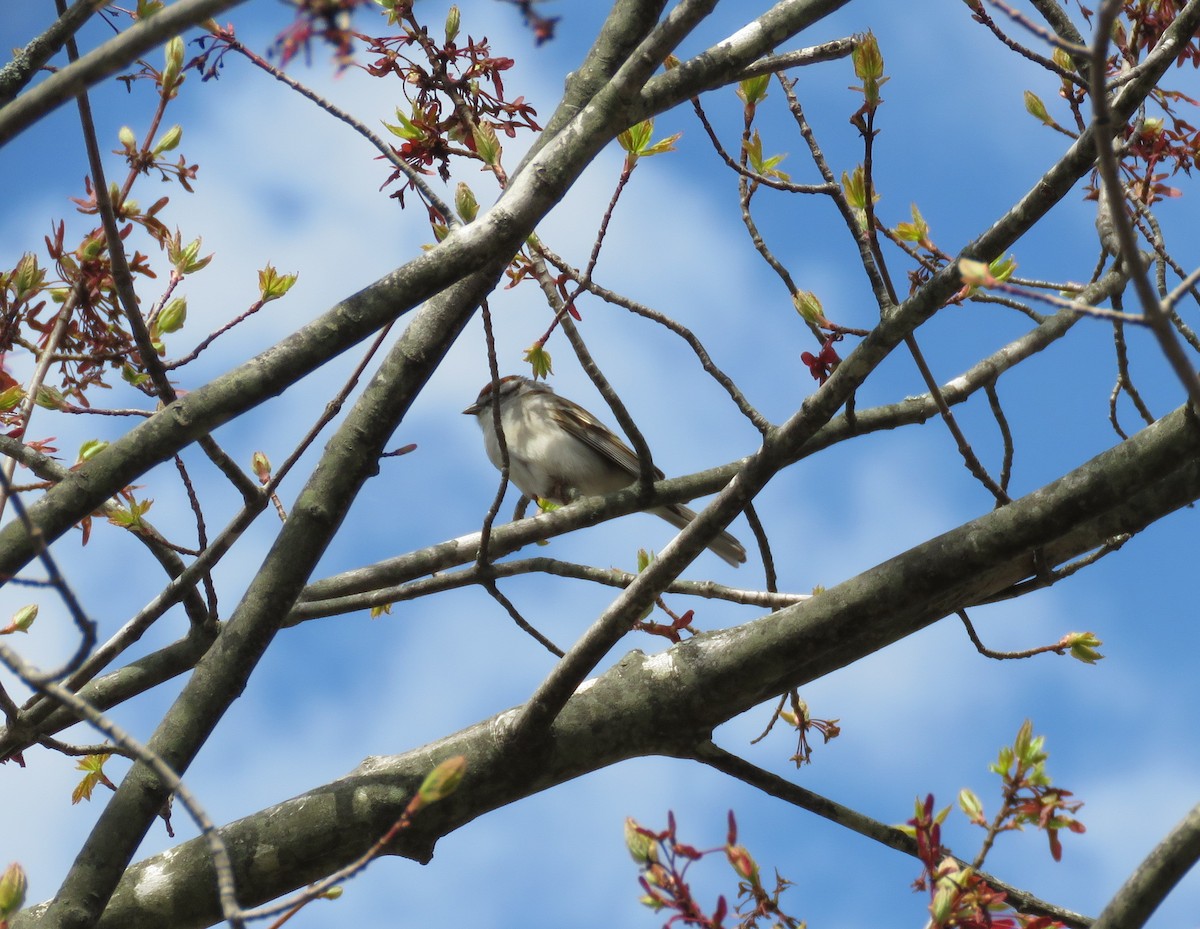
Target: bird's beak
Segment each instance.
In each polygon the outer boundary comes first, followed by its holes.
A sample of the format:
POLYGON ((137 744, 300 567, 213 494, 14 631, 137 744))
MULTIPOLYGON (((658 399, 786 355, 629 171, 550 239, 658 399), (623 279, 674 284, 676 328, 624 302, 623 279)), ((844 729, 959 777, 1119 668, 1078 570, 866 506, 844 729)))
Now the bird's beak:
POLYGON ((481 408, 479 404, 475 403, 470 406, 462 411, 463 414, 468 415, 476 415, 480 412, 481 408))

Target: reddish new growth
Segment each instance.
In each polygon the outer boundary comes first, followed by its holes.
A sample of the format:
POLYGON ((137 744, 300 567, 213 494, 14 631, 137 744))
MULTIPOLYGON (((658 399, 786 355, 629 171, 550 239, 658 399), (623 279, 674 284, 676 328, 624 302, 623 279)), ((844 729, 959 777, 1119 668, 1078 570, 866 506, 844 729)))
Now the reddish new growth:
MULTIPOLYGON (((1200 130, 1177 114, 1173 104, 1182 103, 1200 107, 1200 102, 1177 90, 1154 87, 1149 96, 1163 111, 1164 117, 1147 116, 1144 111, 1134 123, 1125 127, 1122 136, 1128 147, 1121 168, 1129 180, 1130 194, 1149 206, 1165 197, 1180 197, 1180 190, 1163 183, 1166 178, 1182 171, 1188 174, 1200 155, 1200 130)), ((1114 27, 1112 39, 1116 52, 1107 60, 1107 74, 1114 79, 1120 79, 1129 68, 1137 65, 1157 44, 1178 15, 1180 4, 1174 0, 1159 0, 1153 3, 1127 1, 1123 6, 1123 19, 1118 19, 1114 27)), ((1176 60, 1177 67, 1189 63, 1195 68, 1200 68, 1200 42, 1195 38, 1182 45, 1176 60)), ((1084 8, 1085 16, 1091 12, 1084 8)))
POLYGON ((1082 804, 1070 799, 1071 791, 1053 787, 1045 770, 1044 738, 1032 735, 1032 725, 1027 719, 1012 746, 1005 746, 990 769, 1003 779, 1002 804, 989 822, 978 797, 970 789, 959 792, 959 805, 973 823, 987 830, 981 851, 969 866, 953 857, 941 843, 941 823, 949 812, 949 807, 935 814, 932 794, 917 802, 915 815, 903 830, 914 837, 924 870, 913 886, 930 893, 930 929, 1039 929, 1064 925, 1045 915, 1011 911, 1006 894, 990 886, 978 872, 997 835, 1029 826, 1047 834, 1053 859, 1061 859, 1060 829, 1081 833, 1086 829, 1072 816, 1082 804))
POLYGON ((842 339, 842 335, 838 333, 828 335, 822 344, 822 348, 817 355, 807 352, 801 353, 801 360, 809 369, 813 377, 822 385, 826 382, 841 360, 833 347, 834 343, 842 339))
MULTIPOLYGON (((404 35, 375 38, 360 36, 375 59, 363 67, 374 76, 396 75, 411 108, 411 115, 396 111, 402 125, 390 129, 404 141, 395 152, 406 162, 423 173, 431 173, 434 165, 443 181, 450 178, 449 160, 454 155, 476 158, 476 133, 483 130, 514 138, 518 129, 541 130, 534 119, 536 112, 522 97, 506 101, 502 74, 515 64, 511 58, 492 56, 487 38, 477 41, 469 37, 461 47, 451 35, 441 46, 413 19, 410 10, 403 15, 404 35), (409 57, 409 50, 416 48, 420 55, 409 57)), ((397 169, 385 183, 391 183, 405 176, 397 169)), ((403 190, 393 196, 402 199, 403 190)))
POLYGON ((672 911, 663 927, 679 924, 707 929, 723 929, 731 913, 725 896, 719 896, 711 911, 706 910, 694 897, 686 876, 691 864, 715 853, 722 853, 738 878, 738 903, 734 909, 737 929, 756 929, 760 920, 768 921, 768 925, 785 929, 801 929, 806 924, 780 910, 779 897, 791 883, 777 874, 773 892, 768 892, 762 884, 758 866, 746 848, 737 844, 737 828, 734 814, 729 812, 726 845, 702 851, 678 840, 673 813, 668 813, 668 828, 660 833, 643 828, 630 818, 626 818, 625 835, 628 850, 642 869, 639 882, 644 892, 640 902, 656 911, 672 911))
POLYGON ((285 67, 303 50, 306 64, 311 62, 311 42, 318 38, 333 47, 335 57, 341 67, 350 65, 355 35, 350 29, 352 15, 357 8, 373 6, 372 0, 294 0, 297 10, 295 21, 279 34, 271 51, 271 56, 278 55, 281 66, 285 67))
POLYGON ((524 23, 533 33, 536 45, 539 46, 554 39, 556 27, 562 17, 550 17, 542 16, 535 11, 534 4, 539 0, 506 0, 517 7, 521 14, 524 23))
POLYGON ((934 815, 934 797, 929 794, 915 817, 907 822, 915 831, 919 857, 925 870, 914 884, 914 889, 930 891, 930 929, 953 927, 957 929, 1045 929, 1064 925, 1046 916, 1022 914, 1014 911, 1000 912, 1008 907, 1006 894, 993 888, 972 868, 963 866, 946 851, 940 840, 941 815, 934 815))
POLYGON ((660 598, 657 605, 672 618, 670 623, 659 623, 646 619, 636 622, 632 628, 649 634, 661 636, 675 643, 682 642, 682 632, 688 632, 694 635, 695 631, 691 624, 694 617, 694 610, 689 610, 681 615, 673 613, 660 598))

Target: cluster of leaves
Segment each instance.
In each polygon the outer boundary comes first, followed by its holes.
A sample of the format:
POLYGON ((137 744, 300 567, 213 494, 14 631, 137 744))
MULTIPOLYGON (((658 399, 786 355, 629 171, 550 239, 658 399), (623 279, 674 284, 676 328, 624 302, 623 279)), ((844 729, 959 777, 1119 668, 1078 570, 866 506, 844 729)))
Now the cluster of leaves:
MULTIPOLYGON (((443 43, 438 44, 412 14, 411 3, 388 2, 390 20, 404 29, 400 35, 381 37, 360 36, 375 59, 364 68, 375 77, 398 77, 409 105, 409 113, 396 109, 397 124, 386 124, 390 132, 403 141, 395 153, 413 168, 430 175, 434 168, 443 180, 449 179, 451 158, 457 156, 478 159, 489 165, 497 164, 499 132, 512 139, 518 129, 541 130, 534 118, 537 112, 521 97, 506 101, 502 74, 515 64, 511 58, 493 56, 487 39, 478 40, 468 37, 463 45, 458 44, 460 21, 457 7, 452 7, 445 24, 443 43), (414 47, 420 55, 409 54, 414 47)), ((398 169, 388 180, 389 185, 404 176, 398 169)), ((394 195, 402 199, 403 189, 394 195)))
POLYGON ((1052 786, 1045 769, 1044 738, 1032 736, 1032 724, 1026 719, 1012 745, 1004 747, 990 769, 1003 778, 1002 804, 991 821, 986 818, 981 800, 968 788, 959 792, 959 806, 972 822, 987 830, 981 852, 969 866, 954 858, 941 842, 941 826, 951 807, 935 812, 933 795, 915 803, 915 816, 901 829, 914 838, 923 872, 914 885, 917 890, 929 892, 932 929, 954 926, 964 929, 1041 929, 1062 924, 1047 917, 1013 911, 1004 892, 991 887, 978 872, 997 834, 1030 826, 1047 834, 1053 859, 1061 860, 1062 849, 1058 834, 1063 828, 1080 834, 1086 829, 1073 815, 1082 804, 1068 799, 1072 792, 1052 786))
POLYGON ((780 909, 780 897, 791 883, 776 873, 774 888, 769 892, 763 884, 759 867, 745 847, 737 844, 737 827, 734 814, 729 812, 726 845, 702 851, 678 840, 673 813, 668 813, 668 828, 658 833, 645 828, 631 818, 625 820, 625 839, 627 848, 641 870, 639 881, 643 891, 642 903, 657 912, 671 912, 664 926, 678 923, 710 929, 721 929, 732 915, 725 896, 719 896, 711 911, 704 908, 694 896, 687 878, 691 864, 715 853, 723 853, 739 882, 737 892, 738 902, 733 911, 738 929, 755 929, 761 921, 769 921, 769 925, 786 929, 798 929, 806 924, 780 909))
MULTIPOLYGON (((1148 206, 1164 198, 1181 196, 1181 190, 1165 183, 1167 178, 1182 171, 1188 175, 1200 155, 1200 130, 1176 111, 1176 103, 1200 106, 1199 101, 1175 89, 1155 87, 1149 97, 1162 111, 1162 116, 1144 115, 1124 128, 1122 135, 1124 145, 1121 163, 1131 197, 1148 206)), ((1113 52, 1106 60, 1106 76, 1111 80, 1119 80, 1151 50, 1178 14, 1178 4, 1173 0, 1128 0, 1123 6, 1111 37, 1113 52)), ((1064 128, 1053 119, 1043 101, 1031 91, 1025 91, 1025 105, 1028 112, 1044 124, 1070 136, 1076 136, 1088 124, 1087 91, 1076 63, 1081 54, 1058 48, 1051 57, 1061 76, 1060 96, 1070 108, 1075 130, 1064 128)), ((1178 67, 1190 62, 1194 68, 1200 68, 1200 37, 1195 37, 1182 47, 1177 59, 1178 67)), ((1092 10, 1081 6, 1084 16, 1091 20, 1092 10)))
MULTIPOLYGON (((58 375, 58 388, 42 383, 33 387, 33 402, 50 409, 71 409, 71 401, 87 409, 87 392, 94 387, 108 387, 106 373, 118 368, 125 379, 139 388, 145 380, 145 359, 141 358, 117 287, 110 244, 101 224, 91 228, 74 244, 68 244, 66 223, 60 220, 44 240, 53 272, 32 253, 25 253, 11 270, 0 271, 0 359, 15 351, 26 351, 49 365, 58 375)), ((155 171, 163 181, 174 181, 190 192, 197 168, 181 156, 173 162, 168 157, 183 137, 179 125, 159 133, 163 113, 183 82, 183 40, 175 39, 167 44, 165 64, 160 70, 146 64, 126 81, 151 80, 156 88, 159 106, 141 143, 129 127, 120 129, 117 153, 125 157, 129 170, 123 183, 110 182, 105 191, 113 207, 123 247, 137 226, 166 254, 173 267, 168 293, 184 275, 202 269, 210 259, 199 255, 200 241, 184 243, 179 232, 171 233, 158 216, 170 200, 165 195, 144 209, 130 194, 137 179, 155 171)), ((0 423, 16 435, 23 433, 27 392, 9 375, 0 371, 0 423)), ((161 335, 181 329, 186 315, 186 303, 163 299, 147 315, 153 341, 161 353, 161 335)), ((129 273, 134 280, 157 278, 147 255, 135 249, 125 254, 129 273)), ((73 199, 81 215, 99 216, 98 192, 90 178, 85 180, 85 196, 73 199)))

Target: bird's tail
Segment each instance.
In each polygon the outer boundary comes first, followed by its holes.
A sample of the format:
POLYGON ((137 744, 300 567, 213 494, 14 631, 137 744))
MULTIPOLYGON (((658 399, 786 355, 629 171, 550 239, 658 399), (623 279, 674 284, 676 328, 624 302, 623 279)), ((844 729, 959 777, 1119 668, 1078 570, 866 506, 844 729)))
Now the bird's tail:
MULTIPOLYGON (((745 547, 728 531, 723 531, 709 543, 707 548, 731 566, 736 567, 745 562, 747 557, 745 547)), ((677 504, 666 507, 656 508, 650 511, 664 519, 680 530, 685 528, 697 515, 694 511, 683 505, 677 504)))

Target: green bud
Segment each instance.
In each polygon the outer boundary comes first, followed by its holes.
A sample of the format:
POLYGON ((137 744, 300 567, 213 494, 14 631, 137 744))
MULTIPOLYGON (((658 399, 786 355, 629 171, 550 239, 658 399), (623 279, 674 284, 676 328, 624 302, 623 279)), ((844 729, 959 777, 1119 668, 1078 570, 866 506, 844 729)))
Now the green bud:
POLYGON ((981 802, 976 794, 968 788, 964 788, 960 790, 958 797, 959 806, 968 817, 973 821, 982 821, 983 817, 983 810, 981 802))
POLYGON ((178 275, 186 275, 202 269, 212 260, 213 254, 201 258, 198 254, 203 240, 199 237, 185 245, 182 241, 180 233, 176 233, 168 242, 167 248, 168 258, 178 275))
POLYGON ((127 151, 132 151, 136 149, 137 145, 137 139, 132 129, 128 126, 124 126, 119 130, 118 137, 121 144, 127 151))
POLYGON ((624 824, 624 838, 626 846, 632 858, 638 865, 643 866, 653 865, 658 862, 657 849, 657 844, 653 838, 642 831, 638 823, 630 817, 626 817, 624 824))
POLYGON ((45 385, 40 385, 37 389, 35 397, 35 404, 49 410, 57 410, 62 409, 65 405, 62 394, 55 388, 45 385))
POLYGON ((821 302, 816 295, 808 291, 797 291, 792 297, 794 306, 803 319, 810 323, 819 324, 826 319, 821 302))
POLYGON ((1161 117, 1147 117, 1140 123, 1139 130, 1143 136, 1154 137, 1159 135, 1163 131, 1164 121, 1161 117))
POLYGON ((36 256, 31 253, 25 253, 17 264, 10 282, 14 297, 19 301, 27 299, 42 288, 45 280, 45 272, 39 267, 36 256))
POLYGON ((182 137, 182 128, 178 125, 174 125, 161 137, 153 149, 153 154, 156 156, 168 151, 170 151, 177 147, 182 137))
POLYGON ((88 237, 81 245, 79 249, 79 256, 85 261, 89 261, 97 259, 104 253, 106 244, 102 236, 96 235, 88 237))
POLYGON ((39 609, 38 604, 29 604, 18 610, 13 616, 11 623, 11 627, 14 631, 27 632, 32 625, 38 614, 39 609))
POLYGON ((484 162, 490 166, 498 165, 502 149, 494 127, 488 124, 477 124, 473 130, 473 138, 476 151, 484 162))
POLYGON ((395 113, 397 120, 396 126, 385 122, 383 124, 393 135, 406 140, 412 140, 420 138, 423 134, 422 130, 418 128, 416 124, 402 113, 399 108, 396 108, 395 113))
POLYGON ((24 870, 18 862, 10 864, 0 877, 0 923, 4 923, 12 916, 19 912, 23 906, 27 889, 27 878, 24 870))
POLYGON ((446 44, 449 45, 454 42, 459 32, 460 24, 460 11, 458 5, 451 5, 446 17, 445 28, 446 44))
POLYGON ((855 74, 863 83, 861 89, 866 107, 873 110, 883 101, 879 90, 888 79, 884 74, 883 58, 877 40, 873 34, 869 32, 857 39, 851 56, 855 74))
POLYGON ((455 196, 455 207, 461 219, 466 223, 470 223, 476 218, 479 208, 478 201, 468 185, 461 181, 456 187, 455 196))
POLYGON ((1056 47, 1051 56, 1054 63, 1058 65, 1060 68, 1069 73, 1074 73, 1076 69, 1075 63, 1071 56, 1066 50, 1056 47))
POLYGON ((18 406, 23 400, 25 396, 25 391, 20 385, 14 385, 0 392, 0 412, 6 412, 11 410, 18 406))
POLYGON ((447 759, 442 762, 426 777, 419 790, 418 794, 424 803, 432 803, 450 796, 458 787, 466 771, 467 763, 465 756, 459 755, 447 759))
POLYGON ((184 60, 185 48, 183 38, 177 35, 166 43, 165 50, 166 63, 162 75, 162 93, 169 95, 173 95, 179 83, 184 60))
POLYGON ((857 40, 851 56, 856 76, 863 80, 877 80, 883 76, 883 59, 876 37, 870 31, 857 40))
POLYGON ((159 334, 167 334, 175 332, 182 328, 186 320, 187 312, 186 297, 177 297, 168 302, 159 314, 156 320, 156 328, 159 334))
POLYGON ((1013 274, 1017 268, 1017 263, 1014 257, 1010 255, 1006 257, 1002 256, 989 263, 989 271, 996 282, 1002 283, 1008 280, 1013 274))
POLYGON ((1071 656, 1085 663, 1094 664, 1103 657, 1096 649, 1103 644, 1095 635, 1089 632, 1070 633, 1062 639, 1060 644, 1068 648, 1071 656))
POLYGON ((857 165, 852 173, 843 172, 842 177, 843 191, 850 206, 856 210, 864 210, 866 206, 866 190, 865 173, 862 165, 857 165))
POLYGON ((1038 96, 1031 91, 1027 90, 1023 93, 1025 109, 1035 118, 1046 125, 1050 125, 1052 122, 1044 103, 1038 96))
POLYGON ((85 441, 81 446, 78 460, 81 462, 89 461, 109 446, 109 442, 97 439, 85 441))
POLYGON ((986 263, 971 259, 959 258, 957 265, 963 284, 970 286, 989 286, 995 282, 986 263))
POLYGON ((758 867, 755 861, 744 846, 736 845, 726 846, 727 857, 735 872, 739 877, 757 883, 758 867))
POLYGON ((271 464, 266 454, 260 451, 255 451, 252 456, 252 470, 261 483, 266 484, 270 479, 272 469, 271 464))

